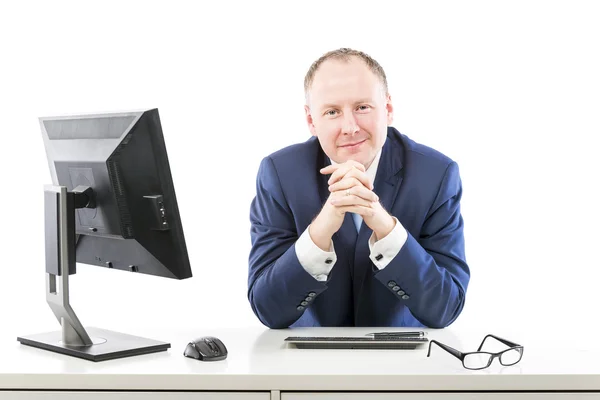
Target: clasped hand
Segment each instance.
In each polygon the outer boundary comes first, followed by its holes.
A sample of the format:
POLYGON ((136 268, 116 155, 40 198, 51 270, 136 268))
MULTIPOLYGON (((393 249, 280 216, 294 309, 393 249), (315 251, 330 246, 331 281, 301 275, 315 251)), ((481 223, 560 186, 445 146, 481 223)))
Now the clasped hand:
POLYGON ((385 210, 379 202, 379 198, 373 191, 373 185, 366 173, 363 164, 350 160, 342 164, 331 165, 319 170, 323 175, 332 174, 328 181, 330 194, 328 199, 320 213, 310 226, 310 235, 316 245, 327 252, 331 238, 341 227, 346 212, 352 212, 360 215, 365 223, 372 229, 376 236, 377 241, 391 232, 395 225, 395 220, 385 210))

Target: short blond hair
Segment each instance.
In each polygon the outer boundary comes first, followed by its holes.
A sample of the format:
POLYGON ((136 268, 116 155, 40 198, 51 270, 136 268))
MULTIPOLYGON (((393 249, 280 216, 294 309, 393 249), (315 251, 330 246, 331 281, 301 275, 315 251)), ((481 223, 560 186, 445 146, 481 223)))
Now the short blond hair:
POLYGON ((333 59, 348 62, 354 57, 358 58, 365 62, 365 63, 374 74, 379 77, 384 87, 386 95, 388 92, 388 87, 386 75, 380 64, 374 59, 364 52, 347 48, 341 48, 327 52, 323 55, 312 64, 307 73, 304 80, 304 86, 305 96, 308 96, 308 92, 313 82, 315 74, 322 63, 330 59, 333 59))

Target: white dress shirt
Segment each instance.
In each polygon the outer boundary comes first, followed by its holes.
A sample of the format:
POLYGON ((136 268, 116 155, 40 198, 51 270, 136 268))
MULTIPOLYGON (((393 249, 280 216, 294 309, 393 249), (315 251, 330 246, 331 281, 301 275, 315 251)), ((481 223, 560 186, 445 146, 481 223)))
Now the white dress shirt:
MULTIPOLYGON (((331 241, 329 251, 324 251, 315 244, 309 234, 309 226, 302 234, 297 241, 295 245, 296 254, 302 267, 318 281, 326 281, 330 272, 337 261, 337 257, 334 248, 333 241, 331 241)), ((395 226, 391 232, 386 236, 375 242, 375 234, 374 231, 368 241, 370 252, 370 258, 376 267, 380 270, 386 267, 389 263, 399 252, 407 240, 407 232, 395 216, 395 226), (379 261, 375 258, 381 254, 379 261)), ((381 155, 381 149, 366 172, 370 181, 374 182, 381 155)), ((336 165, 335 161, 331 160, 332 165, 336 165)))

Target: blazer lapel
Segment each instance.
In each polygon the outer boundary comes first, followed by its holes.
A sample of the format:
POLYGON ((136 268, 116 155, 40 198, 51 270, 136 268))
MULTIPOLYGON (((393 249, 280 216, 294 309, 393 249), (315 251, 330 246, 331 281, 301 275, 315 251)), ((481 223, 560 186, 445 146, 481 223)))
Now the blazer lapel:
POLYGON ((320 173, 320 169, 324 168, 332 164, 329 159, 319 147, 318 160, 318 167, 316 171, 318 186, 321 203, 319 210, 323 207, 328 198, 330 194, 328 187, 329 186, 327 182, 330 175, 325 175, 320 173))
POLYGON ((388 137, 382 151, 381 157, 374 183, 374 192, 379 196, 381 204, 386 211, 391 212, 397 196, 402 179, 400 172, 403 166, 402 162, 403 156, 403 148, 392 138, 388 137))

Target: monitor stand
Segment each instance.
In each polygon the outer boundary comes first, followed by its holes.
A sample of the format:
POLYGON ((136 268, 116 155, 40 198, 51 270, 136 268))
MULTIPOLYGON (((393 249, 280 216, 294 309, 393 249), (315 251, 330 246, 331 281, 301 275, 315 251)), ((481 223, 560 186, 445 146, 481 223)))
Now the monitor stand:
POLYGON ((62 327, 61 331, 44 333, 18 337, 17 340, 22 344, 93 361, 100 361, 163 351, 169 349, 171 344, 140 337, 96 328, 84 328, 69 303, 69 275, 75 273, 75 225, 74 221, 76 208, 95 208, 92 188, 79 186, 69 193, 65 186, 46 186, 44 191, 45 201, 46 284, 46 300, 62 327))

